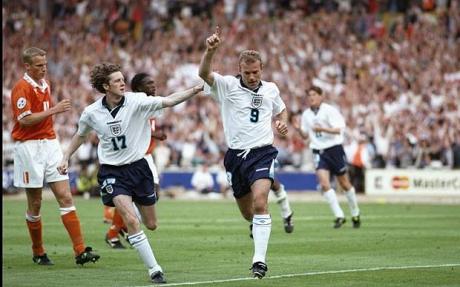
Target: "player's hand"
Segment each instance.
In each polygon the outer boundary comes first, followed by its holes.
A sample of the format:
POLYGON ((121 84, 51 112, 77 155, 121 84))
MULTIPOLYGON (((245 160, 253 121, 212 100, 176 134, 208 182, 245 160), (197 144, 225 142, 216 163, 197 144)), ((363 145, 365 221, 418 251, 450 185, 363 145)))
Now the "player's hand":
POLYGON ((287 134, 288 130, 286 123, 279 121, 281 120, 276 120, 275 123, 275 127, 280 135, 285 136, 287 134))
POLYGON ((56 113, 61 113, 70 110, 71 106, 71 103, 69 99, 64 99, 54 106, 53 108, 56 113))
POLYGON ((312 128, 314 132, 323 132, 324 131, 323 127, 319 126, 320 125, 316 125, 312 128))
POLYGON ((163 141, 167 139, 167 136, 165 132, 158 130, 152 133, 152 137, 158 140, 163 141))
POLYGON ((216 28, 215 33, 206 39, 206 46, 208 51, 215 51, 219 46, 221 42, 220 35, 221 31, 219 26, 216 26, 216 28))
POLYGON ((62 160, 60 164, 59 164, 57 168, 58 172, 62 175, 64 175, 68 173, 68 161, 64 160, 62 160))

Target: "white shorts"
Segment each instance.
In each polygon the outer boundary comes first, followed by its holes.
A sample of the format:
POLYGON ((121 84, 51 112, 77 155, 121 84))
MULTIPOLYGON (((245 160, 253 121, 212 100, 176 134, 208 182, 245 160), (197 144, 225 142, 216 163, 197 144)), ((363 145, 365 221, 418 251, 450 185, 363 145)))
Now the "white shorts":
POLYGON ((155 166, 152 155, 150 154, 148 154, 144 156, 151 170, 153 176, 154 182, 154 184, 158 184, 159 186, 159 177, 156 166, 155 166))
POLYGON ((63 156, 60 145, 57 139, 45 139, 41 140, 30 140, 22 142, 16 142, 14 150, 14 186, 22 188, 42 188, 45 181, 46 183, 68 180, 68 175, 63 175, 59 174, 57 167, 63 156))

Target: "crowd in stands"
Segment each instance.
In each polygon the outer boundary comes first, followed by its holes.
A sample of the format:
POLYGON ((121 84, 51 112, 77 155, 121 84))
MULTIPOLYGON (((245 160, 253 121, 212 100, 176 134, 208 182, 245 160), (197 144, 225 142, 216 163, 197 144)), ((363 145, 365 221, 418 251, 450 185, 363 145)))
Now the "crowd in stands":
MULTIPOLYGON (((3 167, 12 163, 10 92, 14 84, 22 75, 21 51, 24 47, 36 46, 48 52, 48 74, 55 102, 65 98, 72 99, 73 110, 64 115, 58 115, 55 120, 57 133, 64 149, 68 144, 82 110, 102 95, 91 88, 88 73, 94 65, 103 61, 120 63, 128 82, 135 73, 145 71, 155 76, 158 95, 165 95, 190 87, 198 81, 198 65, 205 46, 205 38, 219 25, 222 31, 223 44, 217 53, 213 67, 221 74, 238 74, 238 53, 245 49, 255 49, 261 52, 264 63, 263 79, 276 82, 293 121, 307 106, 305 89, 314 84, 326 91, 327 101, 337 106, 345 116, 347 125, 345 146, 350 162, 367 167, 423 168, 430 167, 460 168, 460 4, 458 0, 383 1, 369 0, 281 0, 203 0, 199 1, 135 0, 104 1, 100 0, 43 0, 37 1, 3 0, 3 167)), ((167 111, 157 122, 168 134, 167 140, 156 144, 155 158, 159 169, 191 168, 204 162, 210 166, 221 164, 226 148, 218 108, 210 97, 198 97, 167 111)), ((314 170, 309 147, 291 126, 288 137, 274 139, 282 169, 314 170)), ((74 160, 87 163, 95 160, 96 137, 90 137, 74 160)))

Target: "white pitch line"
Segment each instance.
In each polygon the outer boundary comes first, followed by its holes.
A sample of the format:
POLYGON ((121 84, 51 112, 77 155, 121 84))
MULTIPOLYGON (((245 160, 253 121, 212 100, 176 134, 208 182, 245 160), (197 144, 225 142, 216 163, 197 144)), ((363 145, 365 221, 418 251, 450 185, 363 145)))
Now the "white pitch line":
MULTIPOLYGON (((454 263, 452 264, 429 265, 407 266, 397 266, 379 267, 356 269, 335 270, 325 271, 311 272, 301 273, 289 274, 270 276, 264 277, 263 281, 264 280, 284 278, 288 278, 306 276, 330 274, 352 273, 357 272, 379 271, 386 270, 396 270, 417 269, 432 268, 451 267, 455 267, 460 266, 460 263, 454 263)), ((187 282, 164 284, 158 285, 154 285, 132 286, 135 287, 158 286, 180 286, 193 285, 208 284, 221 283, 242 281, 255 280, 259 280, 252 277, 244 277, 242 278, 238 278, 217 280, 207 281, 187 282)))

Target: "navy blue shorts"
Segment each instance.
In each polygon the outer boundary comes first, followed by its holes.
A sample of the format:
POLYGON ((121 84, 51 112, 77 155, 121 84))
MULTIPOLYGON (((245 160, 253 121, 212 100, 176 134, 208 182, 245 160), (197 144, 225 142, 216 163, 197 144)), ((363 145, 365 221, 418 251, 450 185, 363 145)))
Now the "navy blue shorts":
POLYGON ((332 175, 337 175, 339 176, 345 174, 347 170, 347 162, 345 153, 342 145, 337 145, 326 149, 320 150, 313 149, 313 153, 316 170, 320 169, 324 169, 330 171, 332 175))
POLYGON ((105 165, 101 165, 98 174, 98 181, 101 188, 100 191, 103 204, 109 206, 114 206, 113 199, 116 196, 121 194, 131 196, 134 202, 147 206, 155 204, 157 200, 157 196, 154 190, 154 180, 152 172, 146 160, 143 158, 130 164, 119 166, 105 165))
POLYGON ((247 150, 229 149, 225 155, 224 164, 233 190, 234 198, 240 198, 252 191, 251 190, 251 186, 256 180, 264 178, 270 179, 273 183, 274 179, 274 163, 278 153, 277 149, 270 145, 259 148, 247 150))

